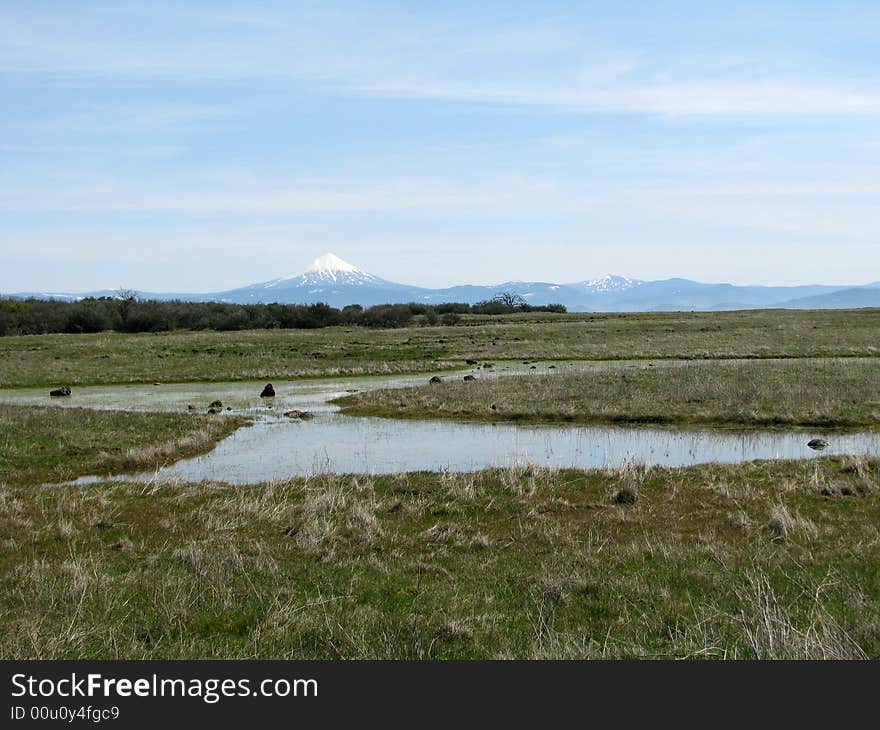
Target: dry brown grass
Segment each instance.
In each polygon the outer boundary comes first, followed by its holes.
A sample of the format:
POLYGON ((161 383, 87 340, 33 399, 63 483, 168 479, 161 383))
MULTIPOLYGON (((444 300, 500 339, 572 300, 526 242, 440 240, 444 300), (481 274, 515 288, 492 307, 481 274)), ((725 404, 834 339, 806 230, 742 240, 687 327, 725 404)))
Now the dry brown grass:
POLYGON ((794 359, 722 361, 673 361, 650 363, 601 363, 575 371, 502 378, 486 378, 469 383, 448 379, 441 384, 398 390, 365 391, 338 400, 351 413, 381 416, 577 422, 647 423, 683 423, 748 426, 875 426, 880 424, 880 358, 849 359, 794 359))
POLYGON ((240 488, 211 484, 109 484, 71 489, 36 490, 24 484, 0 483, 0 657, 43 657, 516 658, 645 657, 744 658, 852 658, 880 656, 880 490, 880 462, 826 458, 817 462, 694 467, 678 470, 633 466, 601 472, 544 469, 528 466, 470 474, 406 474, 372 477, 330 475, 240 488), (637 502, 618 506, 612 497, 625 485, 638 489, 637 502), (781 521, 786 539, 776 541, 766 525, 772 518, 781 521), (850 487, 849 492, 822 492, 828 484, 850 487))

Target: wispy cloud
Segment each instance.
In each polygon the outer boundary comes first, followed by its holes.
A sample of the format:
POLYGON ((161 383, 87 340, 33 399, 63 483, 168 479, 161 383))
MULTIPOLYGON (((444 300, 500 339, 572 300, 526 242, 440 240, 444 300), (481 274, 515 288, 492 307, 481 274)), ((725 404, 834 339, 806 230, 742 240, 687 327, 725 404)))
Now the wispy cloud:
POLYGON ((745 0, 734 7, 688 0, 638 4, 530 4, 506 3, 272 2, 90 0, 74 3, 33 0, 0 4, 0 88, 5 104, 0 120, 0 217, 3 221, 0 289, 8 289, 26 273, 43 287, 46 259, 64 253, 65 277, 82 250, 82 277, 93 276, 94 261, 116 261, 119 282, 127 266, 162 281, 173 267, 183 287, 190 268, 244 283, 290 251, 308 262, 318 249, 375 253, 378 272, 415 281, 403 268, 428 267, 436 284, 458 280, 463 251, 476 279, 524 275, 551 249, 590 276, 610 269, 642 277, 680 274, 720 279, 735 270, 741 280, 821 279, 833 264, 839 280, 855 280, 875 265, 879 226, 877 122, 880 112, 880 60, 876 53, 877 3, 793 4, 745 0), (833 262, 818 254, 835 245, 833 262))
POLYGON ((361 32, 358 13, 351 17, 313 10, 301 19, 286 13, 273 20, 254 11, 248 17, 184 13, 182 26, 172 23, 179 14, 137 13, 138 7, 86 14, 78 18, 72 34, 66 26, 63 10, 56 19, 9 12, 0 32, 0 74, 40 73, 64 77, 83 75, 105 78, 156 78, 190 80, 269 78, 316 85, 334 93, 390 98, 546 107, 580 113, 637 113, 670 116, 718 116, 801 117, 880 116, 880 89, 875 80, 851 81, 840 67, 830 75, 819 61, 804 60, 800 68, 766 53, 745 63, 740 52, 708 54, 648 50, 600 42, 584 27, 511 25, 482 31, 446 25, 437 20, 413 21, 398 15, 379 15, 369 35, 361 32))
POLYGON ((795 117, 880 116, 880 91, 827 87, 785 81, 747 82, 719 81, 630 86, 623 82, 620 86, 585 87, 574 84, 558 88, 532 87, 474 86, 466 84, 445 85, 425 80, 421 83, 397 83, 390 81, 353 87, 359 93, 401 98, 443 99, 457 101, 545 106, 586 113, 609 112, 649 113, 670 116, 750 116, 795 117))

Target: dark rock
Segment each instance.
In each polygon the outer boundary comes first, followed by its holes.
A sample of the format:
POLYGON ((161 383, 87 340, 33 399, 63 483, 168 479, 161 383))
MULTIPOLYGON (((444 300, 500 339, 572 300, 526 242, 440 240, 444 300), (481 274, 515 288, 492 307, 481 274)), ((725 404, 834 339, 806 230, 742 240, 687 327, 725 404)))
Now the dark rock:
POLYGON ((214 415, 221 413, 218 409, 214 408, 209 408, 207 412, 207 414, 214 415))
POLYGON ((271 383, 268 383, 263 389, 260 395, 261 398, 275 397, 275 391, 271 383))
POLYGON ((223 405, 222 401, 218 399, 212 402, 209 407, 212 408, 221 408, 224 406, 223 405))
POLYGON ((819 438, 815 438, 808 441, 807 446, 814 450, 820 451, 825 449, 829 444, 825 439, 819 438))
POLYGON ((478 361, 474 359, 466 359, 466 364, 471 365, 477 365, 478 363, 478 361))
POLYGON ((482 369, 491 369, 495 366, 494 365, 493 363, 484 363, 482 367, 484 368, 482 369))
POLYGON ((620 504, 634 504, 638 498, 638 493, 636 489, 630 486, 624 486, 615 494, 614 499, 615 503, 620 504))
POLYGON ((489 406, 490 410, 495 411, 497 411, 497 405, 493 403, 489 406))
POLYGON ((534 365, 530 366, 530 369, 536 369, 536 367, 537 366, 534 365))
POLYGON ((196 406, 192 404, 188 404, 187 406, 187 410, 191 411, 196 410, 196 406))
POLYGON ((434 384, 438 384, 442 382, 442 379, 438 376, 432 376, 429 381, 429 383, 434 384))
POLYGON ((464 381, 474 381, 476 380, 475 376, 471 375, 465 375, 463 378, 464 381))
POLYGON ((556 366, 555 365, 552 365, 548 366, 548 369, 556 369, 556 366))
POLYGON ((307 411, 303 411, 295 409, 284 413, 284 417, 285 416, 292 419, 304 420, 308 420, 312 418, 312 414, 307 411))
POLYGON ((50 396, 55 397, 65 397, 71 395, 71 387, 66 385, 59 388, 50 391, 50 396))

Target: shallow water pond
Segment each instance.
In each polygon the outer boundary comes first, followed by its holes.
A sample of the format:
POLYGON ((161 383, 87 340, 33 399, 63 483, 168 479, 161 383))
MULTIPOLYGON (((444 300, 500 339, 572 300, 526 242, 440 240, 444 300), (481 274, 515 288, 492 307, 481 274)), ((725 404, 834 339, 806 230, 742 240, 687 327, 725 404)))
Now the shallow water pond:
MULTIPOLYGON (((351 417, 325 412, 304 423, 275 418, 262 420, 242 429, 219 443, 211 453, 167 466, 148 477, 196 482, 206 480, 242 484, 329 472, 377 474, 421 470, 467 471, 519 463, 532 463, 545 466, 595 468, 615 467, 630 461, 657 465, 680 466, 709 462, 740 462, 758 459, 803 458, 818 455, 805 445, 810 436, 803 433, 739 433, 722 431, 637 428, 488 424, 351 417)), ((824 453, 859 453, 880 455, 880 434, 867 433, 829 436, 830 445, 824 453)))
MULTIPOLYGON (((198 481, 208 480, 242 484, 329 472, 377 474, 421 470, 466 471, 522 463, 559 467, 612 468, 631 461, 666 466, 682 466, 711 462, 733 463, 763 459, 813 458, 821 453, 880 455, 880 432, 839 433, 826 435, 829 445, 824 452, 813 451, 805 444, 815 434, 801 430, 791 431, 745 432, 716 429, 686 429, 643 427, 534 425, 346 417, 327 401, 351 391, 425 384, 429 375, 365 377, 275 382, 276 398, 263 400, 258 396, 265 382, 210 383, 88 387, 75 389, 73 398, 49 399, 45 390, 0 390, 0 402, 129 409, 134 410, 187 410, 190 405, 202 412, 216 398, 233 412, 252 416, 254 422, 218 443, 210 453, 175 463, 148 474, 127 475, 120 478, 198 481), (310 410, 315 416, 307 422, 285 418, 283 412, 293 408, 310 410)), ((491 373, 482 370, 479 377, 498 377, 530 372, 530 366, 506 365, 491 373)), ((107 475, 81 478, 78 483, 97 481, 107 475)), ((579 366, 572 363, 559 365, 559 371, 579 366)))

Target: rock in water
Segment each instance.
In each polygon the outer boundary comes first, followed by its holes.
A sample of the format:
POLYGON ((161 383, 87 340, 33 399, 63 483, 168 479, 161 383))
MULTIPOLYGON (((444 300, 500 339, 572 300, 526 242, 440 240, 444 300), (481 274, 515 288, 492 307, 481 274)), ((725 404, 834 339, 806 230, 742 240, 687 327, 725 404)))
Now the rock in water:
POLYGON ((429 383, 433 384, 437 384, 442 382, 442 379, 438 376, 434 375, 436 376, 431 377, 429 381, 429 383))
POLYGON ((260 395, 261 398, 275 397, 275 391, 271 383, 268 383, 263 389, 260 395))
POLYGON ((209 406, 211 408, 220 408, 224 407, 222 401, 218 399, 218 400, 213 401, 209 406))
POLYGON ((474 381, 476 380, 475 376, 471 375, 465 375, 463 378, 464 381, 474 381))
POLYGON ((814 450, 820 451, 826 449, 829 443, 825 440, 820 438, 814 438, 807 443, 808 447, 814 450))
POLYGON ((50 396, 55 397, 63 397, 71 395, 71 387, 66 385, 59 388, 50 391, 50 396))

